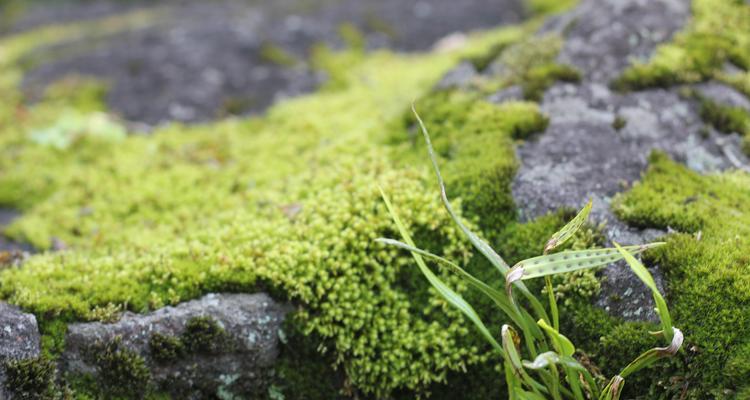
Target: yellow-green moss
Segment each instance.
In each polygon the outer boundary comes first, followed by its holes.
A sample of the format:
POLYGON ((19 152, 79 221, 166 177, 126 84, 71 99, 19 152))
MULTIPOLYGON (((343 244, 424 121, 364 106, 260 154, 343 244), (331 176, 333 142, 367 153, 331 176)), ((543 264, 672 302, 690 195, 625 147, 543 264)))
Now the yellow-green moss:
MULTIPOLYGON (((379 198, 377 183, 407 210, 404 216, 420 242, 456 260, 469 260, 469 244, 462 241, 435 197, 427 164, 398 163, 386 139, 407 134, 402 115, 412 98, 422 97, 455 62, 502 43, 520 39, 531 28, 519 27, 472 36, 463 49, 437 54, 396 55, 386 52, 317 53, 316 60, 336 84, 310 95, 278 104, 263 118, 225 121, 188 127, 176 124, 160 128, 150 136, 130 136, 120 141, 80 140, 68 147, 55 148, 29 140, 32 129, 55 121, 63 111, 54 96, 26 109, 19 100, 1 105, 0 203, 26 211, 7 233, 45 249, 54 241, 66 243, 70 251, 35 255, 22 268, 2 271, 0 296, 48 320, 93 319, 112 306, 142 312, 196 297, 208 291, 249 291, 270 287, 304 306, 300 316, 307 333, 314 334, 329 346, 322 348, 344 371, 351 386, 382 397, 397 389, 418 391, 485 357, 462 340, 472 334, 455 312, 444 313, 444 303, 421 282, 428 301, 413 304, 402 279, 414 270, 408 257, 374 243, 377 236, 390 236, 393 227, 379 198), (16 119, 17 109, 22 108, 25 119, 16 119)), ((510 155, 503 163, 512 163, 511 138, 525 136, 545 123, 534 104, 520 103, 497 106, 477 103, 465 127, 464 136, 481 136, 488 149, 510 155)), ((143 376, 138 359, 112 347, 108 362, 131 361, 121 375, 143 376)), ((452 161, 456 170, 464 158, 480 155, 480 147, 464 139, 464 151, 452 161)), ((58 348, 58 335, 48 335, 51 349, 58 348)), ((118 380, 115 376, 104 379, 107 384, 118 380)))
MULTIPOLYGON (((703 121, 712 126, 717 130, 724 133, 736 133, 743 136, 746 144, 750 142, 750 114, 742 108, 720 104, 707 98, 699 97, 700 105, 700 115, 703 121)), ((750 154, 750 147, 745 146, 745 150, 750 154)))
POLYGON ((683 329, 687 340, 685 362, 686 366, 673 374, 688 380, 690 398, 730 397, 747 386, 747 380, 740 380, 750 364, 746 350, 750 333, 750 276, 747 272, 750 265, 750 175, 738 172, 704 176, 695 173, 659 154, 651 156, 651 165, 642 182, 616 200, 616 211, 621 218, 635 225, 644 227, 673 228, 681 232, 669 236, 667 246, 651 255, 650 261, 658 265, 665 274, 675 325, 683 329))
MULTIPOLYGON (((652 87, 668 87, 676 84, 698 82, 721 76, 726 63, 731 63, 747 72, 750 67, 750 7, 745 2, 737 0, 694 0, 692 4, 693 16, 687 27, 675 36, 671 42, 660 46, 650 61, 646 63, 638 63, 625 70, 621 76, 612 83, 615 88, 623 90, 634 90, 652 87)), ((728 82, 733 83, 731 78, 728 82)))

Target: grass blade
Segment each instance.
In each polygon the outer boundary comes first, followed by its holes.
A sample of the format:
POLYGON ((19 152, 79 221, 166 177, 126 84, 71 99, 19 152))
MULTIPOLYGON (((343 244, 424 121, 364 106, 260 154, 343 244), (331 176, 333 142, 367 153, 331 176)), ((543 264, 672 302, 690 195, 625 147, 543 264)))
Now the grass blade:
MULTIPOLYGON (((413 103, 412 110, 423 134, 430 159, 439 184, 441 196, 441 201, 452 219, 463 233, 465 234, 476 249, 485 256, 496 269, 505 277, 509 269, 508 264, 484 241, 467 227, 456 214, 452 207, 448 198, 444 180, 441 174, 427 128, 426 128, 413 103)), ((543 307, 536 297, 532 294, 524 284, 519 282, 517 286, 527 299, 538 316, 545 319, 549 319, 543 307)))
MULTIPOLYGON (((502 348, 494 338, 473 308, 457 293, 451 289, 428 268, 420 254, 412 251, 412 255, 420 269, 430 283, 446 301, 458 309, 470 320, 474 323, 481 333, 494 349, 504 356, 504 352, 502 348)), ((380 191, 388 210, 405 242, 414 248, 414 243, 408 231, 399 218, 385 193, 381 187, 380 191)))
POLYGON ((682 333, 678 328, 673 328, 673 333, 670 345, 666 347, 654 348, 647 351, 642 354, 622 370, 619 375, 624 378, 637 371, 651 365, 659 359, 673 356, 678 352, 682 345, 684 338, 682 333))
POLYGON ((569 222, 562 228, 554 234, 552 236, 545 245, 544 252, 545 254, 568 241, 586 221, 591 210, 593 204, 592 200, 590 200, 579 213, 569 222))
POLYGON ((467 283, 487 296, 509 317, 519 326, 525 325, 521 319, 521 317, 502 291, 496 290, 475 277, 451 261, 424 250, 415 247, 393 239, 380 238, 375 241, 388 245, 395 246, 434 260, 441 265, 446 267, 452 272, 464 279, 467 283))
POLYGON ((623 248, 616 243, 613 243, 625 259, 631 269, 642 282, 651 290, 659 315, 661 321, 663 334, 668 341, 673 341, 673 329, 670 314, 667 305, 656 284, 652 276, 646 268, 628 251, 627 247, 623 248))

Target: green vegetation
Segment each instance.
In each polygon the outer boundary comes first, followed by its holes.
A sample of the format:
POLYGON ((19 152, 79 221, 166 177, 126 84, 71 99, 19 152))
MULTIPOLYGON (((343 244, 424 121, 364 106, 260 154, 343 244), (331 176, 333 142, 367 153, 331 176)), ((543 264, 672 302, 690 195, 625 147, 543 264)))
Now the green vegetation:
POLYGON ((97 384, 99 392, 109 398, 144 398, 151 389, 150 372, 144 359, 134 352, 123 347, 121 338, 117 337, 106 342, 93 344, 87 352, 88 361, 96 368, 97 384))
POLYGON ((750 9, 743 1, 693 0, 693 17, 687 27, 673 38, 672 42, 660 46, 653 57, 649 62, 636 64, 627 69, 613 84, 615 88, 623 90, 635 90, 653 87, 667 87, 683 83, 693 83, 717 78, 733 85, 742 91, 747 89, 745 85, 750 73, 750 9), (725 66, 728 62, 742 70, 736 73, 725 72, 725 66))
POLYGON ((547 241, 543 255, 518 262, 512 268, 456 215, 448 199, 436 156, 425 126, 415 110, 440 187, 441 198, 446 210, 458 227, 479 252, 497 269, 505 282, 505 292, 474 277, 452 261, 416 247, 408 230, 384 192, 383 199, 404 242, 391 239, 377 239, 381 243, 407 250, 412 254, 423 275, 446 302, 456 308, 469 320, 503 360, 502 367, 510 399, 575 399, 598 398, 602 400, 614 400, 620 398, 626 378, 662 358, 674 356, 682 346, 683 336, 680 329, 674 328, 666 303, 648 270, 630 252, 639 252, 665 244, 659 243, 622 248, 615 243, 616 249, 597 249, 550 253, 572 238, 585 222, 592 207, 591 202, 574 218, 547 241), (666 341, 665 347, 655 347, 641 354, 620 371, 601 389, 590 370, 573 357, 576 350, 571 341, 560 333, 558 308, 550 276, 555 274, 585 270, 603 266, 624 258, 633 271, 652 292, 661 322, 661 330, 655 334, 666 341), (492 300, 497 308, 513 322, 501 327, 501 342, 497 341, 470 303, 452 289, 425 264, 425 258, 438 264, 462 279, 469 286, 492 300), (541 303, 521 281, 539 277, 545 277, 549 303, 549 315, 541 303), (522 294, 531 307, 527 310, 513 292, 522 294), (525 361, 523 357, 530 357, 534 361, 525 361))
POLYGON ((10 391, 15 398, 32 400, 52 398, 54 393, 55 369, 54 363, 45 357, 39 357, 20 360, 11 360, 6 362, 4 366, 6 377, 5 387, 10 391))
POLYGON ((679 371, 690 398, 703 399, 708 397, 727 398, 748 389, 747 373, 750 363, 747 350, 750 336, 750 276, 746 273, 750 262, 750 176, 740 172, 701 176, 670 160, 662 154, 654 154, 651 158, 651 165, 642 182, 618 199, 616 208, 619 215, 632 224, 643 227, 672 228, 680 232, 668 236, 667 246, 658 250, 649 257, 666 275, 674 310, 674 322, 684 328, 690 352, 682 361, 686 365, 679 371))

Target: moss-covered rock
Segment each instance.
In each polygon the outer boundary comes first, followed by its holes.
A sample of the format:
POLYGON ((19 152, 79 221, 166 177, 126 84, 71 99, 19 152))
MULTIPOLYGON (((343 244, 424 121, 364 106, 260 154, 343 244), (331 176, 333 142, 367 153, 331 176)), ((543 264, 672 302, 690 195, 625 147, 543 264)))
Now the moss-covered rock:
POLYGON ((750 177, 740 172, 706 176, 699 175, 673 162, 663 155, 658 154, 651 156, 651 165, 642 182, 617 201, 617 213, 628 222, 641 226, 672 227, 680 232, 669 236, 667 246, 653 254, 650 261, 659 265, 666 275, 675 324, 684 330, 687 342, 685 356, 685 369, 674 373, 687 381, 690 398, 705 398, 709 396, 728 396, 743 390, 747 382, 740 379, 750 362, 746 355, 747 339, 750 333, 750 284, 746 270, 750 262, 747 255, 750 248, 748 238, 750 223, 750 177))
POLYGON ((5 368, 6 381, 4 382, 6 388, 13 398, 21 399, 36 400, 50 399, 54 398, 55 390, 55 382, 56 366, 52 361, 45 357, 37 357, 35 358, 7 360, 1 368, 5 368))

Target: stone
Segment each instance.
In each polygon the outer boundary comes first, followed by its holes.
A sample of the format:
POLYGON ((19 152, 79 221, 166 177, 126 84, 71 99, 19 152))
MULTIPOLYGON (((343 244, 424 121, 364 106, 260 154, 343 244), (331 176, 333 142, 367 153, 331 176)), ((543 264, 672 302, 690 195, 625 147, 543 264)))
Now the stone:
POLYGON ((107 324, 98 322, 70 324, 59 369, 68 374, 93 374, 106 386, 103 375, 111 376, 102 369, 105 365, 97 354, 106 346, 114 344, 115 351, 122 351, 145 363, 150 373, 150 384, 161 390, 165 390, 180 398, 195 399, 222 395, 249 396, 264 394, 268 377, 279 351, 279 330, 289 307, 276 302, 266 294, 212 294, 172 307, 168 306, 145 315, 125 313, 118 322, 107 324))
POLYGON ((6 381, 5 362, 12 360, 18 360, 34 358, 40 356, 40 334, 38 328, 36 319, 34 315, 25 313, 16 307, 0 301, 0 399, 12 398, 10 393, 6 387, 6 381))

